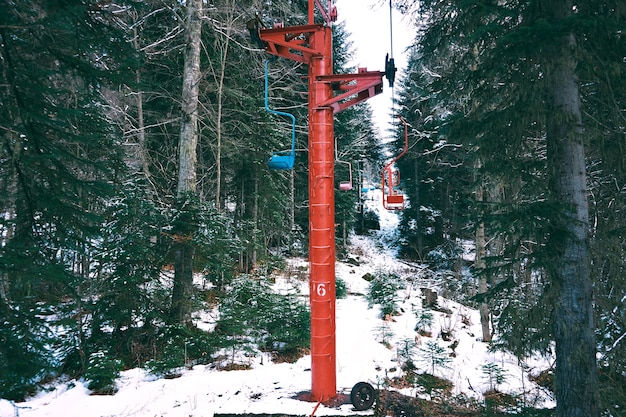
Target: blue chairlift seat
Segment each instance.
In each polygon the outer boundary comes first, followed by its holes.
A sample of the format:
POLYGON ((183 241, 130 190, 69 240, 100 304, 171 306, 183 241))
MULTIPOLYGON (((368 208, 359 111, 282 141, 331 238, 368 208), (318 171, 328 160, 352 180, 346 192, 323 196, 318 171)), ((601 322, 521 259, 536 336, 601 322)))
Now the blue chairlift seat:
POLYGON ((284 155, 279 152, 272 155, 268 161, 268 167, 273 170, 288 170, 293 169, 295 157, 294 153, 290 152, 286 155, 284 155))
POLYGON ((284 116, 291 118, 292 124, 291 145, 291 149, 289 150, 274 152, 268 161, 268 167, 273 170, 288 170, 293 169, 295 160, 295 140, 296 122, 295 118, 292 114, 275 110, 269 108, 269 96, 268 92, 269 88, 268 84, 269 60, 265 60, 265 96, 264 98, 265 110, 272 114, 284 116))

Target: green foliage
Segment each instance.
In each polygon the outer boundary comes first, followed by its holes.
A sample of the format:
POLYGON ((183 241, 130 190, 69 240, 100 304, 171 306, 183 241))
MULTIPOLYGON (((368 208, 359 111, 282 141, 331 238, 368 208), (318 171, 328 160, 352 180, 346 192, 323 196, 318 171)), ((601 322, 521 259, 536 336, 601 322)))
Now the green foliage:
POLYGON ((500 385, 506 381, 506 371, 496 364, 492 362, 491 363, 485 364, 481 366, 481 369, 485 378, 489 385, 489 391, 496 391, 500 385))
POLYGON ((402 340, 397 344, 396 349, 398 361, 401 365, 402 369, 406 372, 414 371, 416 367, 414 363, 414 357, 416 353, 416 349, 417 345, 414 339, 407 338, 402 340))
POLYGON ((355 227, 355 232, 362 235, 366 234, 370 230, 380 230, 380 220, 378 215, 375 211, 371 210, 367 210, 363 208, 360 213, 357 220, 355 227))
POLYGON ((428 394, 431 400, 436 396, 444 396, 450 392, 454 386, 451 382, 445 379, 441 378, 429 373, 423 373, 415 375, 415 383, 418 390, 427 394, 428 394))
MULTIPOLYGON (((95 271, 93 259, 105 205, 113 193, 116 176, 123 173, 122 146, 119 133, 109 122, 103 91, 123 70, 131 70, 135 56, 123 32, 113 21, 120 21, 102 8, 93 8, 89 2, 46 2, 35 5, 19 2, 3 3, 0 18, 1 60, 0 83, 0 125, 9 127, 0 134, 0 273, 3 288, 0 302, 3 320, 2 353, 2 397, 19 399, 64 361, 64 357, 51 358, 51 351, 67 341, 50 331, 54 324, 49 312, 42 312, 42 304, 56 313, 66 309, 80 312, 83 297, 92 296, 82 291, 92 283, 86 280, 95 271)), ((84 328, 76 326, 68 330, 67 339, 73 340, 84 328)))
POLYGON ((84 376, 89 382, 87 387, 96 394, 114 394, 117 390, 115 381, 120 375, 120 371, 124 368, 121 360, 113 357, 106 351, 101 350, 90 354, 87 363, 86 371, 84 376))
POLYGON ((434 319, 434 315, 432 311, 423 309, 419 309, 415 311, 415 315, 417 320, 415 328, 415 331, 422 332, 430 332, 431 327, 434 319))
POLYGON ((213 334, 201 330, 196 328, 191 328, 183 325, 175 324, 163 327, 156 336, 154 343, 154 357, 146 362, 144 366, 150 373, 159 376, 173 377, 179 375, 182 368, 191 366, 195 364, 205 364, 210 362, 214 353, 218 347, 218 342, 213 334))
POLYGON ((222 344, 237 349, 242 349, 257 346, 264 350, 274 351, 283 353, 294 352, 303 347, 308 347, 310 342, 310 313, 304 303, 294 294, 279 294, 273 291, 267 278, 242 274, 234 279, 219 306, 219 318, 216 328, 216 333, 222 340, 222 344))
POLYGON ((233 229, 232 220, 226 215, 218 211, 213 202, 199 203, 199 227, 194 236, 194 242, 196 249, 194 263, 196 269, 202 271, 217 288, 221 289, 231 281, 235 273, 234 260, 238 254, 242 250, 240 238, 235 237, 236 233, 233 229))
POLYGON ((380 313, 381 318, 396 314, 397 312, 399 297, 398 292, 405 287, 398 275, 388 272, 378 271, 370 282, 368 287, 368 291, 366 295, 366 299, 370 308, 377 304, 380 305, 381 312, 380 313))
POLYGON ((436 370, 442 368, 447 368, 449 363, 451 362, 451 359, 445 348, 441 346, 435 341, 427 340, 423 346, 419 348, 420 362, 425 365, 430 369, 430 373, 434 375, 436 370))
POLYGON ((52 341, 50 332, 45 322, 35 316, 31 316, 17 309, 9 307, 0 300, 0 315, 2 322, 0 326, 0 398, 16 401, 23 401, 27 395, 34 393, 39 382, 52 372, 53 368, 52 353, 49 349, 49 345, 52 341))
POLYGON ((152 325, 165 320, 167 307, 163 298, 164 289, 160 280, 161 268, 164 262, 167 246, 162 243, 161 230, 165 222, 165 218, 146 193, 145 184, 140 180, 124 184, 116 197, 110 201, 101 233, 102 239, 99 245, 97 256, 101 271, 97 280, 98 289, 103 295, 94 298, 90 342, 97 346, 107 345, 110 353, 124 359, 129 366, 134 360, 133 356, 142 354, 131 351, 130 347, 145 343, 142 339, 151 338, 152 325))
POLYGON ((348 293, 348 290, 346 282, 342 278, 338 277, 336 277, 335 286, 335 290, 336 298, 339 299, 346 298, 348 293))

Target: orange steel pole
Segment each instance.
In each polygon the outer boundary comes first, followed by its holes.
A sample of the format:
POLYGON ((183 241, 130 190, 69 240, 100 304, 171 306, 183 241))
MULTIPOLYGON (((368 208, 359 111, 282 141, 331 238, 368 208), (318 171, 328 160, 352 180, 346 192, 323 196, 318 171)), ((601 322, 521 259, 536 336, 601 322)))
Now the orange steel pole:
POLYGON ((320 56, 313 57, 309 65, 309 160, 309 248, 311 323, 311 344, 312 400, 323 401, 336 397, 335 289, 335 243, 334 160, 334 140, 333 109, 329 106, 319 106, 332 97, 333 93, 330 83, 319 81, 317 77, 333 74, 332 57, 332 29, 324 26, 324 30, 316 31, 311 37, 311 45, 314 50, 323 51, 320 56))
POLYGON ((336 10, 329 1, 329 10, 325 11, 319 0, 308 0, 308 26, 280 27, 259 30, 260 39, 266 43, 266 51, 271 54, 294 60, 308 65, 308 97, 309 135, 308 139, 309 187, 309 241, 311 336, 311 358, 312 386, 310 400, 324 402, 337 396, 336 379, 335 298, 336 294, 335 269, 335 257, 334 142, 333 114, 382 92, 382 72, 369 72, 365 69, 360 69, 358 74, 333 75, 332 52, 332 30, 329 23, 336 17, 336 10), (316 3, 327 24, 319 25, 314 22, 314 12, 316 3), (334 97, 332 84, 338 85, 342 93, 334 97))

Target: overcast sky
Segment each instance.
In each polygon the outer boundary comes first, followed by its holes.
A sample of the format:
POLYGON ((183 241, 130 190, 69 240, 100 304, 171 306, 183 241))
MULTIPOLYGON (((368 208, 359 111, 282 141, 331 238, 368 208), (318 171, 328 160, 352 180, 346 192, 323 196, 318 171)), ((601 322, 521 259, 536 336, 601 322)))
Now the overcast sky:
MULTIPOLYGON (((369 70, 375 70, 384 71, 385 56, 388 53, 393 55, 398 72, 396 76, 396 81, 406 66, 407 58, 405 50, 412 42, 415 29, 409 27, 408 20, 398 12, 394 10, 392 14, 393 34, 392 41, 390 35, 390 9, 388 0, 334 0, 338 10, 338 21, 345 22, 347 31, 351 34, 351 38, 355 50, 354 65, 358 67, 365 67, 369 70), (390 48, 393 39, 393 52, 390 48)), ((392 91, 385 78, 383 93, 369 100, 374 113, 374 122, 380 129, 383 137, 388 136, 386 132, 393 117, 391 113, 392 105, 392 91)))

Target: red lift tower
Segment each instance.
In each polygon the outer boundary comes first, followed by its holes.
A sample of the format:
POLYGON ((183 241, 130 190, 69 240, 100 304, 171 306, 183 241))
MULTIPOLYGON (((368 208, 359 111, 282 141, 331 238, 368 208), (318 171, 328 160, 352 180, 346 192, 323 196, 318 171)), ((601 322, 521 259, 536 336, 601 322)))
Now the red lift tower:
POLYGON ((310 296, 311 318, 311 365, 312 377, 311 400, 324 402, 336 397, 335 286, 335 212, 334 189, 334 114, 382 92, 382 78, 385 72, 369 71, 361 67, 356 74, 333 74, 332 39, 332 22, 336 20, 336 9, 330 0, 327 7, 322 6, 321 0, 308 0, 308 24, 303 26, 281 27, 259 30, 259 36, 268 53, 308 65, 308 105, 309 127, 308 144, 309 230, 310 296), (316 6, 325 23, 316 24, 314 20, 316 6))

